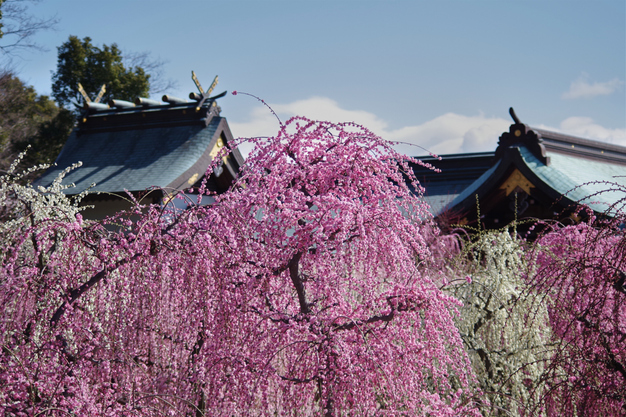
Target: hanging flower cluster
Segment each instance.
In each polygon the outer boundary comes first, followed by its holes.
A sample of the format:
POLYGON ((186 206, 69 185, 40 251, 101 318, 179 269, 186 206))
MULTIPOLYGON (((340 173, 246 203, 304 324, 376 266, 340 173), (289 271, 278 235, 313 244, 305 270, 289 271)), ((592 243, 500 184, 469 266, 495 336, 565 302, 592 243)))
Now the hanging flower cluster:
POLYGON ((457 278, 446 283, 444 290, 464 302, 457 320, 457 326, 469 355, 481 389, 488 401, 483 410, 486 415, 533 415, 532 405, 540 401, 545 387, 542 381, 546 361, 550 358, 549 347, 552 335, 549 323, 547 306, 542 297, 524 277, 534 276, 534 264, 526 253, 530 243, 522 241, 507 229, 493 231, 480 231, 472 240, 467 241, 457 257, 448 264, 448 277, 457 278))
POLYGON ((539 240, 539 249, 536 255, 537 271, 531 281, 534 287, 545 296, 549 309, 550 324, 555 335, 554 344, 551 348, 552 357, 543 378, 548 387, 537 407, 544 409, 551 415, 624 415, 626 411, 626 241, 623 228, 623 218, 619 214, 613 221, 595 223, 593 218, 587 223, 554 229, 539 240))

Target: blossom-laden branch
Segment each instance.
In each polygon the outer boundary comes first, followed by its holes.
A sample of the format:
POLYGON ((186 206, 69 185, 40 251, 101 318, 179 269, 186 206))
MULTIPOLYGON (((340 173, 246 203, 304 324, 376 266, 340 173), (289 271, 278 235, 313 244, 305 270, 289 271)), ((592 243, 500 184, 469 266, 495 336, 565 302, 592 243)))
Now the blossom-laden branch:
POLYGON ((586 223, 549 230, 539 241, 543 250, 537 254, 538 270, 532 282, 537 289, 548 295, 550 323, 555 335, 553 354, 542 377, 549 388, 536 408, 544 407, 552 413, 587 415, 623 415, 626 411, 626 295, 623 286, 626 263, 626 240, 623 229, 623 217, 619 212, 617 217, 608 221, 597 221, 593 218, 586 223))
POLYGON ((551 333, 549 327, 547 306, 542 302, 539 294, 526 282, 525 277, 533 274, 532 262, 525 250, 529 244, 512 235, 506 230, 482 232, 466 243, 456 256, 446 262, 451 275, 443 287, 464 302, 457 323, 463 341, 468 351, 481 388, 489 402, 484 411, 489 415, 532 415, 533 404, 541 398, 544 388, 542 377, 550 346, 551 333))

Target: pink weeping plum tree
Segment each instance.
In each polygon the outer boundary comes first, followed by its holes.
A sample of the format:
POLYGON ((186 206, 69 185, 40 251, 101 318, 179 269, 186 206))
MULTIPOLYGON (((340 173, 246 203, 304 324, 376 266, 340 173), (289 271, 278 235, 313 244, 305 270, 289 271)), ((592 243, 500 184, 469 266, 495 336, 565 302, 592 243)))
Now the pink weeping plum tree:
POLYGON ((591 415, 626 416, 626 242, 623 213, 619 213, 611 221, 595 222, 593 216, 588 222, 577 225, 553 229, 540 238, 536 256, 537 268, 529 283, 543 296, 548 308, 550 325, 555 338, 549 348, 550 356, 541 379, 545 387, 540 399, 534 406, 536 412, 543 411, 550 415, 591 415))
POLYGON ((438 289, 439 272, 424 267, 432 259, 426 236, 437 236, 426 204, 408 187, 421 191, 405 156, 396 153, 388 143, 361 127, 295 118, 283 124, 275 137, 253 139, 255 146, 231 191, 215 197, 215 204, 168 214, 162 206, 143 207, 107 220, 123 230, 115 233, 98 223, 83 221, 75 203, 64 198, 58 184, 40 192, 16 184, 6 175, 2 180, 2 198, 14 207, 3 222, 0 279, 0 407, 3 415, 30 416, 101 415, 105 416, 360 415, 412 415, 435 416, 478 415, 474 377, 453 319, 458 302, 438 289))

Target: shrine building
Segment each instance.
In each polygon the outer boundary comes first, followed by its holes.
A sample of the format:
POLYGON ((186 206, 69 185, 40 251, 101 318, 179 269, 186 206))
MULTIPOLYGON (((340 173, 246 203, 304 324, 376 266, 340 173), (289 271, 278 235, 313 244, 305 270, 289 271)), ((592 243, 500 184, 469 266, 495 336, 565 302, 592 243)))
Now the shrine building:
POLYGON ((455 224, 476 226, 488 229, 500 228, 515 220, 534 219, 553 220, 565 223, 580 221, 582 213, 575 211, 582 203, 598 214, 608 215, 624 208, 626 196, 626 147, 581 138, 531 127, 520 122, 512 109, 509 110, 515 122, 500 136, 497 149, 493 152, 441 155, 441 160, 431 157, 419 157, 442 171, 437 173, 420 166, 413 166, 417 178, 425 189, 424 197, 443 229, 455 224))
MULTIPOLYGON (((61 183, 76 185, 63 191, 70 196, 89 190, 81 204, 92 206, 84 211, 83 215, 89 219, 100 219, 117 212, 131 208, 133 199, 143 204, 171 204, 183 209, 199 197, 195 193, 204 181, 207 189, 219 193, 227 190, 236 178, 244 160, 239 150, 235 149, 206 177, 207 169, 222 147, 234 143, 233 136, 216 100, 226 94, 208 97, 218 78, 205 94, 197 82, 201 94, 191 93, 189 100, 164 95, 161 101, 138 98, 133 102, 111 100, 108 104, 86 101, 84 111, 53 166, 37 181, 36 185, 49 186, 62 171, 80 161, 83 166, 70 170, 61 183), (187 199, 171 198, 179 193, 187 193, 187 199)), ((202 203, 210 203, 211 197, 204 196, 202 203)))

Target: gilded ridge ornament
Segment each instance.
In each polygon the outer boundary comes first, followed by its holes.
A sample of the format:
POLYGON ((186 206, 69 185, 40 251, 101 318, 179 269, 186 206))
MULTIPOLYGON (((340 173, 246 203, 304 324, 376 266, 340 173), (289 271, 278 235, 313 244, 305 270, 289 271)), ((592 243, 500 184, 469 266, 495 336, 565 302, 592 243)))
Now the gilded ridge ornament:
MULTIPOLYGON (((196 86, 199 91, 200 95, 199 94, 200 99, 196 107, 196 111, 199 111, 203 103, 208 99, 210 95, 218 84, 218 75, 216 75, 213 81, 208 89, 205 92, 199 80, 194 71, 192 71, 192 79, 196 86)), ((225 92, 213 98, 213 99, 224 96, 225 92)))
POLYGON ((507 196, 509 196, 513 191, 519 187, 521 189, 527 194, 530 195, 531 189, 536 187, 517 169, 515 169, 505 182, 498 188, 505 190, 507 196))

